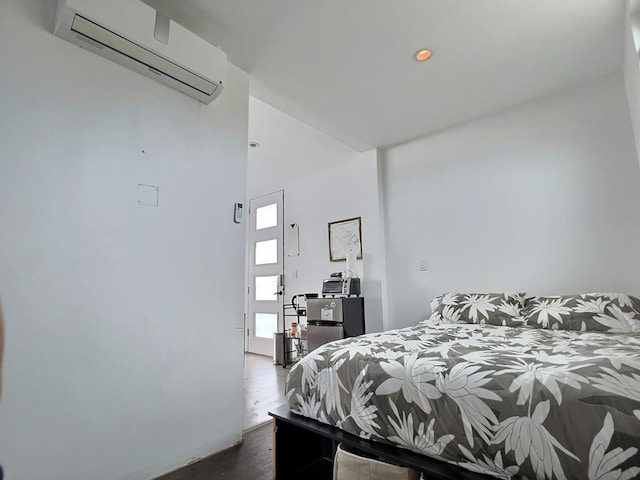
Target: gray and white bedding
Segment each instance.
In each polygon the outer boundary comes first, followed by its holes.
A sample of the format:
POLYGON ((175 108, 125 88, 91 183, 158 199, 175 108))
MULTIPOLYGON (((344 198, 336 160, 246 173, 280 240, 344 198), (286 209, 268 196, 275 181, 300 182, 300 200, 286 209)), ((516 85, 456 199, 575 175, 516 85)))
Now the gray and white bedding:
MULTIPOLYGON (((504 478, 570 479, 630 479, 640 477, 640 339, 636 333, 635 314, 622 314, 625 308, 610 295, 599 302, 590 297, 544 297, 521 303, 518 308, 505 307, 514 323, 499 319, 496 326, 487 324, 507 296, 480 299, 459 295, 439 298, 449 306, 435 305, 433 318, 413 327, 338 341, 322 346, 294 365, 287 380, 286 395, 292 412, 335 426, 361 437, 396 445, 482 473, 504 478), (561 309, 575 301, 586 301, 589 319, 609 325, 599 331, 558 330, 575 309, 561 309), (452 305, 451 299, 468 305, 460 308, 467 318, 441 312, 452 305)), ((569 323, 580 330, 588 329, 589 320, 569 323)))

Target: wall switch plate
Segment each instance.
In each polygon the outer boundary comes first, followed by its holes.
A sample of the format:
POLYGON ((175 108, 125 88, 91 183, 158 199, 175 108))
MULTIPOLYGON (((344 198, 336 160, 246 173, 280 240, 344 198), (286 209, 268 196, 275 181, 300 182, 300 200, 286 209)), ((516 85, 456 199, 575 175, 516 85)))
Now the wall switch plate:
POLYGON ((428 267, 427 260, 425 259, 421 259, 418 263, 418 270, 421 271, 427 271, 427 265, 428 267))
POLYGON ((243 212, 243 204, 241 203, 235 203, 234 206, 234 223, 239 224, 242 222, 243 212))
POLYGON ((158 207, 159 191, 159 187, 155 186, 142 184, 138 184, 137 195, 137 201, 138 205, 147 206, 158 207))

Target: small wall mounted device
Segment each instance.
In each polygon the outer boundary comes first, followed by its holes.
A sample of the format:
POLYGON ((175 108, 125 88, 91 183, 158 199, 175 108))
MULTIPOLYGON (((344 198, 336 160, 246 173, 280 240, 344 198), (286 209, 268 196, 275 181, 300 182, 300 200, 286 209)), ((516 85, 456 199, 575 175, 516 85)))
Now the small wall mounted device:
POLYGON ((242 222, 243 212, 243 204, 241 203, 235 203, 234 206, 234 223, 239 224, 242 222))

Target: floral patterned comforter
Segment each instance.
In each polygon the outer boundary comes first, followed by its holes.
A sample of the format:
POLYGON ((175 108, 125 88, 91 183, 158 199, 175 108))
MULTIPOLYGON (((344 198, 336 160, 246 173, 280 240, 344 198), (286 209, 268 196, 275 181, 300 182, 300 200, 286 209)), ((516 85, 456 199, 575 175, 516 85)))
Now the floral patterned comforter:
POLYGON ((290 408, 295 413, 327 423, 364 438, 390 443, 476 471, 504 478, 571 479, 640 479, 640 337, 633 334, 592 333, 467 324, 433 324, 425 322, 414 327, 342 340, 325 345, 312 352, 293 367, 287 379, 286 393, 290 408))

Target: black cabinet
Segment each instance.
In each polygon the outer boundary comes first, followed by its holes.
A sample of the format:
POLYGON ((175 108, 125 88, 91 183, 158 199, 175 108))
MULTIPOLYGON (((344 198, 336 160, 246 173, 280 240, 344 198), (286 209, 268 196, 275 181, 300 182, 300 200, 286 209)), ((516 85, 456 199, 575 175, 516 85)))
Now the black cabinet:
POLYGON ((360 452, 365 456, 400 466, 412 468, 424 473, 424 477, 433 480, 485 480, 491 477, 468 471, 447 463, 440 461, 397 447, 361 438, 331 426, 291 413, 285 404, 268 413, 274 418, 273 431, 273 467, 275 480, 297 480, 301 479, 332 480, 333 461, 338 445, 341 443, 350 449, 360 452))
POLYGON ((363 297, 350 297, 342 299, 344 320, 343 322, 344 338, 352 337, 361 335, 365 333, 364 299, 363 297))

